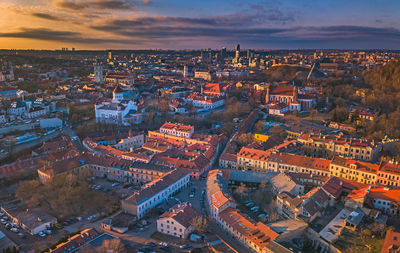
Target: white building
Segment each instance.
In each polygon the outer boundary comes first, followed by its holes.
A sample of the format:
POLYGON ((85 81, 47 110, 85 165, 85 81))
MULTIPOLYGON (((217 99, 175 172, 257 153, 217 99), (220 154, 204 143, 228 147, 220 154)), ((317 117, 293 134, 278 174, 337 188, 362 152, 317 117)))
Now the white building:
POLYGON ((190 178, 191 171, 176 169, 163 176, 162 178, 156 179, 151 182, 146 184, 144 188, 125 199, 121 202, 122 210, 126 212, 137 216, 138 219, 141 219, 150 209, 154 208, 161 203, 171 196, 175 194, 180 190, 188 185, 190 178))
POLYGON ((42 116, 46 115, 46 109, 42 107, 32 107, 24 113, 25 118, 32 119, 42 116))
POLYGON ((212 77, 210 72, 208 71, 195 71, 194 76, 195 78, 202 79, 209 81, 211 81, 212 77))
POLYGON ((115 148, 119 150, 125 151, 129 151, 135 148, 140 147, 144 144, 144 135, 142 134, 138 134, 140 135, 132 136, 127 137, 129 138, 121 139, 119 143, 115 144, 114 147, 115 148))
POLYGON ((0 124, 8 122, 7 121, 6 115, 2 114, 0 114, 0 124))
POLYGON ((1 211, 10 218, 11 221, 15 224, 17 224, 32 235, 38 234, 40 232, 49 228, 57 223, 57 219, 54 217, 40 210, 36 209, 32 209, 22 210, 15 206, 11 204, 12 205, 1 207, 1 211))
POLYGON ((24 114, 26 110, 26 106, 25 102, 21 101, 16 101, 18 102, 13 102, 8 110, 8 113, 12 115, 15 115, 20 116, 24 114))
POLYGON ((177 123, 166 122, 160 129, 160 132, 163 133, 176 136, 178 137, 182 137, 191 138, 194 132, 194 127, 189 125, 185 125, 177 123))
POLYGON ((279 104, 274 104, 269 107, 268 111, 270 115, 273 115, 284 116, 285 113, 289 111, 288 107, 289 106, 283 103, 277 103, 279 104))
POLYGON ((142 122, 143 114, 138 110, 138 106, 134 100, 128 100, 124 99, 124 92, 118 85, 113 92, 113 97, 112 101, 107 101, 96 104, 95 107, 96 123, 105 123, 112 124, 125 125, 138 124, 142 122))
POLYGON ((186 238, 190 233, 194 231, 194 222, 201 217, 201 214, 194 208, 190 205, 186 204, 177 204, 168 211, 161 215, 157 221, 157 231, 161 233, 181 238, 186 238))
POLYGON ((398 189, 392 189, 385 187, 377 187, 375 188, 370 188, 368 191, 368 196, 372 201, 374 208, 380 210, 389 215, 399 215, 400 213, 400 201, 398 196, 400 196, 400 190, 398 189))
POLYGON ((187 100, 193 104, 193 106, 202 108, 207 110, 211 110, 215 109, 224 105, 224 99, 221 97, 210 97, 193 94, 189 96, 188 95, 187 100))

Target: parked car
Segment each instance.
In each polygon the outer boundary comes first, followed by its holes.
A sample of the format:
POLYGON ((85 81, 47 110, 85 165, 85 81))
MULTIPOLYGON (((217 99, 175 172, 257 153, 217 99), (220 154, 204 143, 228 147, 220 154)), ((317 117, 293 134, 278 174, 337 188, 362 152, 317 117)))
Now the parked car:
POLYGON ((156 244, 150 241, 146 244, 149 246, 154 247, 156 246, 156 244))
POLYGON ((25 235, 22 233, 18 233, 18 236, 22 238, 25 238, 25 235))
POLYGON ((40 233, 39 231, 39 236, 43 238, 46 237, 46 232, 45 234, 42 230, 40 233))
POLYGON ((53 230, 45 230, 45 233, 49 235, 54 233, 51 231, 53 230))
POLYGON ((116 182, 112 184, 112 188, 113 187, 120 185, 118 182, 116 182))
POLYGON ((9 230, 15 233, 18 233, 19 232, 17 228, 12 228, 9 230))
POLYGON ((179 247, 182 249, 188 249, 192 247, 192 245, 190 244, 184 244, 179 247))

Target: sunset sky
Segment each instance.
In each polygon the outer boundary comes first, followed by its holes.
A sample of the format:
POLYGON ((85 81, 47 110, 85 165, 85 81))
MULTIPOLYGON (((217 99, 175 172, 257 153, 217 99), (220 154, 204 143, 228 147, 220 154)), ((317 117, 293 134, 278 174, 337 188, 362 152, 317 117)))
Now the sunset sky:
POLYGON ((400 0, 277 0, 243 1, 233 0, 55 0, 0 0, 0 49, 58 49, 65 47, 80 49, 142 49, 153 48, 176 49, 219 48, 224 47, 232 48, 238 42, 245 48, 263 48, 267 49, 290 48, 340 48, 359 49, 371 48, 400 49, 400 0))

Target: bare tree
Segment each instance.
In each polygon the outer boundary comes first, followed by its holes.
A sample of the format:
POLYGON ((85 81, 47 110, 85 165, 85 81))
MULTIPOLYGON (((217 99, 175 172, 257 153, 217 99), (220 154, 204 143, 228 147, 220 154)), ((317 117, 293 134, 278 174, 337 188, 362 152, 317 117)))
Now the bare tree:
POLYGON ((104 241, 102 245, 98 248, 94 251, 96 252, 103 253, 126 253, 127 251, 125 246, 123 242, 119 239, 116 238, 114 239, 104 241))
POLYGON ((208 218, 203 216, 199 216, 195 218, 192 221, 191 225, 193 226, 194 230, 201 234, 203 234, 208 231, 209 225, 208 218))
POLYGON ((249 191, 249 190, 245 184, 243 183, 241 183, 239 187, 234 190, 236 191, 233 191, 241 197, 241 198, 245 196, 249 191))

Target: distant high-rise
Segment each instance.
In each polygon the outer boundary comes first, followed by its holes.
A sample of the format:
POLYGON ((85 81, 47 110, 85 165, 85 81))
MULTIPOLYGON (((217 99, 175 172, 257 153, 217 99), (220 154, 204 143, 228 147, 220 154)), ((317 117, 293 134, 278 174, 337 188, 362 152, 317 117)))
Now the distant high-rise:
POLYGON ((221 60, 224 60, 226 56, 226 49, 224 46, 221 50, 220 55, 221 60))
POLYGON ((240 44, 237 44, 235 48, 235 51, 240 51, 240 44))
POLYGON ((108 60, 112 60, 112 53, 110 50, 108 53, 108 60))
POLYGON ((184 66, 184 70, 183 74, 184 78, 187 78, 188 76, 188 66, 186 65, 184 66))
POLYGON ((235 47, 236 51, 235 58, 238 59, 239 59, 240 55, 240 44, 237 44, 236 49, 235 47))
POLYGON ((95 83, 102 83, 103 81, 103 67, 98 63, 97 62, 94 66, 94 79, 95 83))
POLYGON ((202 51, 201 54, 201 60, 204 62, 210 62, 212 59, 211 50, 207 50, 209 51, 202 51))
POLYGON ((253 57, 253 51, 250 49, 248 49, 247 52, 247 58, 250 59, 253 57))

